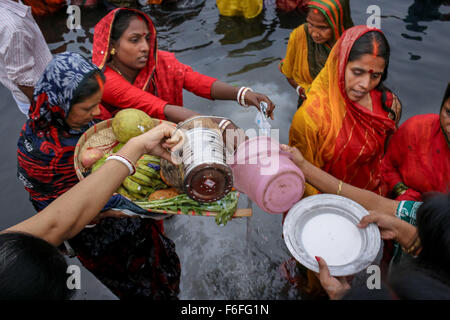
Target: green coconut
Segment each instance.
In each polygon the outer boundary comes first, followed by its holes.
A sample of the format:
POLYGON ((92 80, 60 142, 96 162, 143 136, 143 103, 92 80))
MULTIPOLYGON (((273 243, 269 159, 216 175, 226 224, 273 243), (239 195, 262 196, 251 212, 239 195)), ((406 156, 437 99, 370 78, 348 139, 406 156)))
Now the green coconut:
POLYGON ((115 116, 112 121, 112 128, 115 135, 117 139, 120 143, 126 143, 130 139, 134 137, 142 134, 153 128, 154 126, 152 118, 147 114, 141 110, 129 108, 130 109, 124 109, 118 112, 115 116))

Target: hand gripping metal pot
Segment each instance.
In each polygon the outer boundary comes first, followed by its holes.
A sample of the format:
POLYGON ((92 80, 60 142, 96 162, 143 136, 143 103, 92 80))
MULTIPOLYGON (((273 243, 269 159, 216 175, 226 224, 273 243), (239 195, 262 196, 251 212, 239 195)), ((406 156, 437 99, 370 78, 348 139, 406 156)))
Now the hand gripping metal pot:
POLYGON ((213 120, 214 117, 204 116, 198 116, 187 120, 177 126, 177 130, 183 130, 186 138, 186 141, 176 156, 181 162, 179 165, 175 165, 165 160, 161 160, 161 169, 162 177, 165 182, 185 193, 194 200, 200 202, 213 202, 221 199, 227 195, 231 190, 233 186, 233 176, 231 168, 226 164, 225 147, 219 126, 213 120))

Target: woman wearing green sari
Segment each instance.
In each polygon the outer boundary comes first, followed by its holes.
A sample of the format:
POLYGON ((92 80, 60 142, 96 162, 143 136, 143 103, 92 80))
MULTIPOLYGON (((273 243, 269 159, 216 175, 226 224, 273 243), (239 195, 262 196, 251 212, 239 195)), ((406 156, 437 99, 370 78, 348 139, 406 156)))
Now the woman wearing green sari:
POLYGON ((307 6, 308 10, 306 19, 306 23, 301 25, 292 31, 289 40, 285 57, 281 62, 279 66, 280 70, 286 77, 291 86, 296 89, 296 91, 299 96, 298 108, 306 97, 312 82, 322 69, 334 44, 340 37, 345 30, 353 26, 353 22, 351 18, 349 0, 314 0, 308 2, 307 6))

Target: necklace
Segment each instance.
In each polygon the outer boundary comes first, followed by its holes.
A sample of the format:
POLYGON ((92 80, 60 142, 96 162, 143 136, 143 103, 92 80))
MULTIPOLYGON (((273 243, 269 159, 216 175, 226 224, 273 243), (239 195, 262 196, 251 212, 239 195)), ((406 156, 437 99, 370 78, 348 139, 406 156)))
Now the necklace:
POLYGON ((125 78, 118 68, 117 68, 111 64, 109 64, 110 67, 120 75, 125 78))

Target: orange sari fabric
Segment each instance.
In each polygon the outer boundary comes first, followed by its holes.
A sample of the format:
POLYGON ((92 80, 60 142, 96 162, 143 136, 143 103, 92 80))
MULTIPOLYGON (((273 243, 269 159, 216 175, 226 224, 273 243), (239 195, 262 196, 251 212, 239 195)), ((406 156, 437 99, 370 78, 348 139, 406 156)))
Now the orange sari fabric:
MULTIPOLYGON (((307 99, 294 116, 289 135, 289 144, 299 149, 308 161, 347 183, 384 195, 386 191, 382 183, 380 169, 386 140, 395 130, 395 124, 381 108, 381 93, 375 89, 370 92, 373 104, 373 111, 368 110, 359 104, 350 100, 346 94, 344 76, 349 54, 356 40, 368 32, 374 30, 381 32, 377 29, 371 29, 365 26, 356 26, 345 31, 332 50, 324 68, 313 82, 307 99)), ((308 184, 305 191, 305 197, 319 192, 308 184)), ((389 95, 387 105, 392 104, 392 95, 389 95)))

